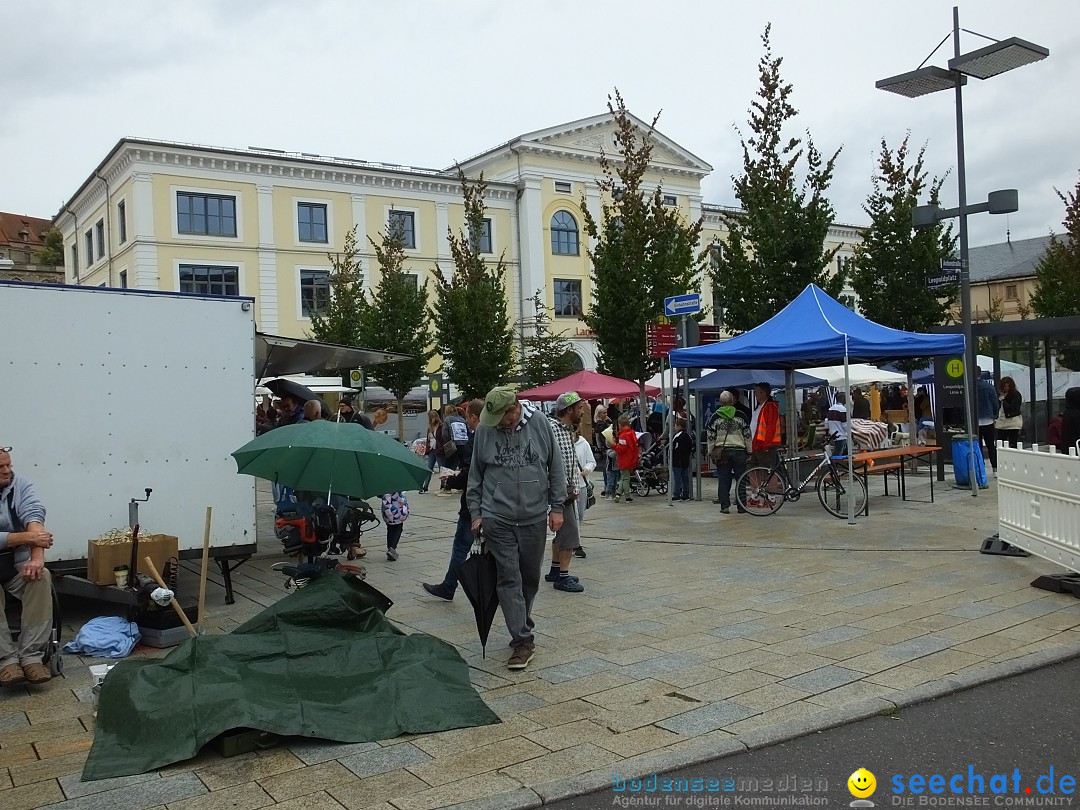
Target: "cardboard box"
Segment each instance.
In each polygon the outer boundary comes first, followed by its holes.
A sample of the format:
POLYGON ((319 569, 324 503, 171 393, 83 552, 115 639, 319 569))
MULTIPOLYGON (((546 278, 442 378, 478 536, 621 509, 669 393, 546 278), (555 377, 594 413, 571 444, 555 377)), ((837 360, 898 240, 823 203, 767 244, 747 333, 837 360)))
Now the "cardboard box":
MULTIPOLYGON (((129 565, 131 556, 131 543, 103 543, 90 540, 88 544, 87 565, 87 579, 99 585, 115 585, 114 567, 120 565, 129 565)), ((140 536, 138 546, 138 572, 150 575, 143 559, 149 555, 159 573, 163 573, 165 565, 170 558, 178 556, 178 538, 170 535, 158 534, 154 535, 140 536)))

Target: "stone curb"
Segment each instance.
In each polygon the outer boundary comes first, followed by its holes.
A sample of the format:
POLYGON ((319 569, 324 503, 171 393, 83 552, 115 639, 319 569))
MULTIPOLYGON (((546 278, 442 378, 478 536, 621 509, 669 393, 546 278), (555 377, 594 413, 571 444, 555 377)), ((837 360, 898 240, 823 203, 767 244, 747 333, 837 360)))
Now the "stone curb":
POLYGON ((940 698, 951 694, 1080 657, 1080 647, 1062 648, 1049 649, 990 666, 976 672, 952 677, 901 690, 888 699, 871 698, 795 721, 778 724, 729 739, 689 742, 687 746, 678 750, 644 754, 615 763, 607 769, 594 770, 566 780, 555 780, 475 802, 453 806, 450 810, 527 810, 600 790, 610 786, 613 772, 624 779, 644 778, 654 773, 663 773, 766 747, 940 698))

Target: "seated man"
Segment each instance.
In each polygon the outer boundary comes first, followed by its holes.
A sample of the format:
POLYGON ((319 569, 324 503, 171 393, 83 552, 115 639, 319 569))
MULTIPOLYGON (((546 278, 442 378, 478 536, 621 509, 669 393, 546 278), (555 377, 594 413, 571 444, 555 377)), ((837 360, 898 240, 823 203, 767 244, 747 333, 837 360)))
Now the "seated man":
POLYGON ((50 639, 53 621, 50 572, 44 567, 44 550, 52 546, 53 537, 44 527, 45 510, 31 481, 14 474, 9 447, 0 447, 0 586, 22 602, 21 630, 17 642, 13 642, 8 631, 3 597, 0 593, 0 686, 10 686, 26 681, 35 684, 47 682, 52 676, 42 662, 50 639))

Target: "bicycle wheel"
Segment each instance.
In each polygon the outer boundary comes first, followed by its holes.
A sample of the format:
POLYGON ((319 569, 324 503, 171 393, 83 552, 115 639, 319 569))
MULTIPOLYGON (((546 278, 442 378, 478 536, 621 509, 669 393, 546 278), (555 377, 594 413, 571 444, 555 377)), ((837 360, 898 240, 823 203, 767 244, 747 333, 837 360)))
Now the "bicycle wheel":
POLYGON ((740 504, 748 513, 758 516, 772 515, 784 504, 786 485, 779 473, 772 469, 764 467, 754 467, 745 471, 736 483, 736 498, 740 504), (745 500, 741 495, 745 488, 745 500))
POLYGON ((846 469, 835 468, 833 472, 826 472, 819 477, 817 485, 817 493, 822 506, 835 517, 848 518, 849 502, 853 501, 854 515, 858 516, 863 514, 867 503, 867 492, 865 482, 857 474, 850 480, 846 469))

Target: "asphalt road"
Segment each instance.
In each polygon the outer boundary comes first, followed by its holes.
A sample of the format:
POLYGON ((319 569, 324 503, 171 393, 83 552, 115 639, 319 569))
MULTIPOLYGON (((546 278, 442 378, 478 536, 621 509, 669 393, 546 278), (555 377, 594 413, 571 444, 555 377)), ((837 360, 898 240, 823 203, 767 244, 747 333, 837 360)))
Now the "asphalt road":
POLYGON ((855 798, 848 790, 848 777, 859 768, 867 768, 876 778, 876 791, 868 798, 877 807, 1080 807, 1080 658, 905 709, 760 750, 733 756, 663 775, 670 779, 704 780, 695 792, 693 782, 665 793, 662 776, 654 791, 635 790, 630 782, 622 792, 611 789, 549 805, 560 810, 611 807, 848 807, 855 798), (1052 767, 1053 793, 1039 793, 1049 786, 1052 767), (979 795, 977 775, 983 777, 984 792, 979 795), (1008 790, 1003 795, 990 792, 994 786, 1008 790), (905 792, 894 793, 898 779, 905 792), (954 794, 951 787, 959 787, 964 794, 954 794), (995 773, 1004 778, 990 782, 995 773), (930 793, 930 786, 943 792, 930 793))

